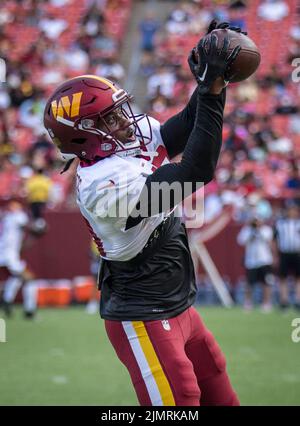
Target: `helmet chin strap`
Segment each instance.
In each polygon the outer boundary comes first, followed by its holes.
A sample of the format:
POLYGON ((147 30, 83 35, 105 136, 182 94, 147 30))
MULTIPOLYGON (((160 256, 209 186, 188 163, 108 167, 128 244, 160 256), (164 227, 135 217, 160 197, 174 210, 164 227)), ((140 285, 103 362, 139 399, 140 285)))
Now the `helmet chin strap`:
POLYGON ((62 174, 68 170, 75 159, 76 158, 71 158, 73 159, 69 159, 66 163, 63 169, 64 170, 61 170, 60 174, 62 174))

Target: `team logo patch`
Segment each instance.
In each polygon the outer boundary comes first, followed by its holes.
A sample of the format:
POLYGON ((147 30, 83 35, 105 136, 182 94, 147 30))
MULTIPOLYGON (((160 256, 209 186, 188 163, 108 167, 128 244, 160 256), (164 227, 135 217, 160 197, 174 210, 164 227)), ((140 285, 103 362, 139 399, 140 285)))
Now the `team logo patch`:
POLYGON ((79 115, 80 105, 81 99, 83 92, 73 93, 72 97, 71 102, 69 96, 64 96, 57 101, 56 100, 52 101, 51 106, 52 112, 55 118, 57 119, 58 117, 63 118, 65 114, 67 117, 72 118, 79 115))

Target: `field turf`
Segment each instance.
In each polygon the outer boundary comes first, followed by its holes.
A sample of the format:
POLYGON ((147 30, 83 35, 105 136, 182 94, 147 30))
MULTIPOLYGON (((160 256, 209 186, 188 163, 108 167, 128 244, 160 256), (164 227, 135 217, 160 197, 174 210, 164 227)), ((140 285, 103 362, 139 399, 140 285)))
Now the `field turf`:
MULTIPOLYGON (((138 405, 127 371, 117 359, 107 339, 102 321, 97 315, 91 316, 86 314, 83 307, 74 307, 66 309, 41 309, 35 321, 24 320, 20 309, 15 310, 13 318, 6 321, 7 335, 7 343, 0 343, 0 405, 108 405, 112 406, 127 405, 138 405)), ((248 314, 238 308, 227 309, 206 307, 199 309, 207 325, 213 331, 227 358, 228 368, 231 379, 243 405, 300 405, 300 343, 293 343, 291 339, 291 322, 293 318, 300 317, 300 313, 292 310, 284 314, 278 311, 263 315, 258 309, 248 314)))

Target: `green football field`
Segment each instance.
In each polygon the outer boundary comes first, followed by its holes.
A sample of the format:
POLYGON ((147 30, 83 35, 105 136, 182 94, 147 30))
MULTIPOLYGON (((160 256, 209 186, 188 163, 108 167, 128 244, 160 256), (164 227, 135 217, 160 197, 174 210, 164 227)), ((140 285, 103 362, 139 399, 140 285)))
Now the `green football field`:
MULTIPOLYGON (((23 320, 21 310, 17 309, 13 318, 6 321, 7 343, 0 343, 0 405, 138 405, 127 371, 117 359, 106 337, 103 322, 97 315, 91 316, 85 313, 83 307, 66 309, 41 309, 35 321, 23 320)), ((270 314, 264 314, 257 310, 247 314, 238 307, 230 310, 206 307, 200 309, 205 322, 214 333, 226 356, 231 379, 243 405, 300 405, 300 343, 293 343, 291 338, 292 328, 291 323, 293 318, 300 317, 300 313, 292 310, 285 314, 275 311, 270 314)))

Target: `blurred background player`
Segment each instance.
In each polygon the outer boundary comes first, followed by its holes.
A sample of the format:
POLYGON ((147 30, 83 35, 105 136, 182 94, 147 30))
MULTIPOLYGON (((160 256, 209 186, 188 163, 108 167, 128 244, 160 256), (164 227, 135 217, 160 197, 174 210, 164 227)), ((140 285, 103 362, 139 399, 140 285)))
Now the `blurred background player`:
POLYGON ((275 235, 279 256, 280 295, 280 306, 282 309, 286 309, 290 303, 288 281, 288 277, 293 277, 295 282, 295 308, 299 310, 300 308, 300 224, 299 209, 297 205, 291 204, 285 211, 284 216, 276 221, 275 226, 275 235))
POLYGON ((261 308, 263 312, 270 312, 272 308, 272 286, 274 282, 272 271, 273 260, 272 249, 273 231, 271 227, 262 223, 259 218, 253 218, 248 225, 243 226, 238 235, 237 240, 239 244, 245 247, 244 264, 246 271, 246 280, 247 278, 244 306, 245 310, 249 310, 253 308, 253 288, 255 284, 261 284, 263 288, 263 299, 261 308))
POLYGON ((21 259, 21 252, 26 228, 29 224, 29 220, 28 216, 19 202, 13 201, 9 203, 6 211, 2 217, 0 227, 0 268, 5 269, 8 273, 8 277, 4 284, 4 288, 2 296, 2 306, 7 316, 10 316, 12 307, 19 289, 24 283, 22 292, 24 313, 26 318, 30 318, 34 316, 37 305, 37 289, 31 273, 26 267, 26 262, 21 259))
POLYGON ((94 279, 94 286, 92 292, 91 298, 86 307, 86 312, 89 314, 93 314, 98 313, 99 309, 99 291, 97 287, 97 282, 99 267, 100 260, 101 258, 99 254, 99 251, 96 244, 94 240, 91 241, 90 250, 90 270, 92 275, 94 279))
POLYGON ((50 178, 45 175, 43 169, 37 169, 27 180, 25 186, 26 193, 27 197, 27 201, 29 205, 33 219, 38 219, 43 218, 44 214, 44 210, 48 201, 50 197, 50 191, 53 184, 50 178))

